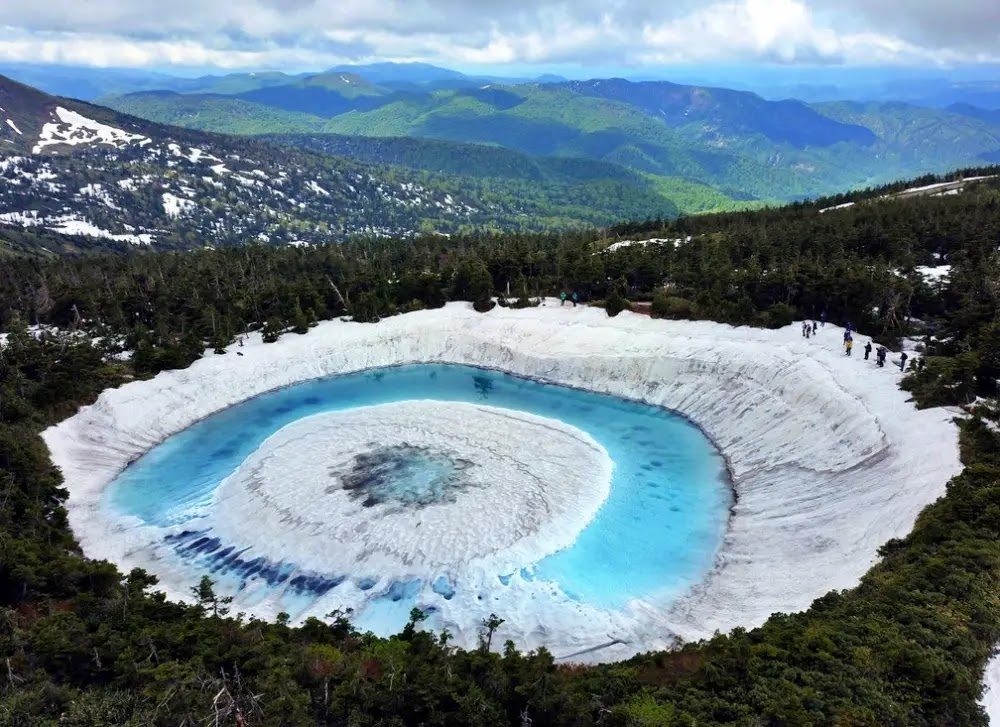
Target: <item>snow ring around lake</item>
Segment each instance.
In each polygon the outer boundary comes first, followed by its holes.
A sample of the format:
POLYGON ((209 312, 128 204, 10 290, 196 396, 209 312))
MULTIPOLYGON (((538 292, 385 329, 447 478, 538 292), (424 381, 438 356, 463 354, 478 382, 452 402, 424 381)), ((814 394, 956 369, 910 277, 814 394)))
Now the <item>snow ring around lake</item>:
POLYGON ((608 496, 613 465, 606 451, 586 433, 557 421, 511 410, 455 402, 411 401, 321 414, 300 419, 274 433, 219 487, 210 516, 214 531, 227 542, 252 546, 254 554, 280 561, 293 553, 299 567, 320 572, 350 573, 365 570, 399 581, 420 578, 431 582, 444 571, 454 576, 469 569, 510 573, 572 544, 608 496))
MULTIPOLYGON (((842 329, 829 325, 807 340, 797 325, 778 330, 739 328, 707 322, 660 321, 627 312, 611 319, 601 309, 566 307, 551 303, 527 310, 496 309, 481 315, 464 303, 394 317, 372 325, 336 321, 323 323, 305 336, 285 335, 276 344, 263 344, 258 336, 223 357, 209 354, 192 366, 104 392, 96 403, 43 433, 56 464, 62 469, 70 495, 67 505, 71 525, 87 556, 111 560, 123 568, 144 567, 161 577, 160 587, 172 598, 189 598, 190 572, 171 572, 165 561, 151 561, 138 534, 111 521, 100 504, 107 487, 131 461, 205 417, 263 393, 311 379, 406 363, 451 363, 487 367, 539 380, 644 402, 678 412, 699 425, 727 459, 737 499, 714 568, 694 588, 667 603, 637 599, 616 612, 554 601, 540 581, 515 583, 498 602, 457 594, 450 608, 484 617, 493 611, 506 620, 493 643, 511 639, 521 648, 549 647, 558 657, 603 662, 673 645, 675 638, 697 639, 738 626, 756 627, 773 613, 803 610, 830 590, 853 587, 875 561, 880 545, 907 534, 924 507, 945 493, 946 482, 961 470, 953 411, 917 410, 898 387, 900 371, 843 355, 842 329)), ((457 644, 475 645, 476 634, 453 631, 457 644)), ((276 615, 263 605, 249 609, 264 617, 276 615)), ((866 339, 856 332, 856 349, 866 339)))

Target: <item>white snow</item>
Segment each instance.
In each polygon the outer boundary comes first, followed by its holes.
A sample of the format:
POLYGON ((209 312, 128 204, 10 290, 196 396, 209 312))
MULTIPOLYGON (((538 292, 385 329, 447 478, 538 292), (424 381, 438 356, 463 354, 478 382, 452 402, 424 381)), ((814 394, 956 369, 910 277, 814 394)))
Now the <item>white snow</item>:
POLYGON ((951 265, 939 265, 932 267, 923 266, 915 268, 916 272, 926 279, 929 283, 943 282, 949 278, 951 269, 951 265))
POLYGON ((996 178, 996 175, 987 175, 985 176, 978 176, 961 179, 905 189, 900 192, 885 196, 890 197, 910 196, 938 192, 932 196, 941 196, 945 194, 958 194, 963 190, 966 184, 996 178))
POLYGON ((205 159, 221 162, 219 158, 205 152, 199 148, 189 147, 188 153, 185 153, 180 145, 176 143, 170 143, 166 146, 173 156, 184 158, 193 163, 198 163, 200 160, 205 159))
POLYGON ((642 240, 621 240, 610 245, 603 251, 609 253, 622 249, 633 246, 664 245, 668 244, 676 247, 683 243, 690 242, 693 237, 689 236, 685 238, 670 239, 664 238, 653 238, 642 240))
POLYGON ((130 133, 87 118, 76 112, 58 106, 54 113, 57 119, 44 125, 32 153, 37 154, 49 146, 91 144, 106 144, 117 147, 145 139, 142 135, 130 133))
POLYGON ((1000 725, 1000 655, 996 655, 987 663, 984 676, 985 691, 980 701, 988 716, 990 724, 996 726, 1000 725))
MULTIPOLYGON (((101 503, 105 488, 131 460, 207 415, 264 392, 316 377, 408 362, 451 362, 491 367, 534 378, 640 400, 676 410, 701 426, 727 457, 738 498, 714 568, 694 589, 673 601, 637 600, 616 611, 553 596, 552 585, 515 576, 491 603, 478 602, 474 594, 460 588, 440 616, 447 622, 469 623, 494 611, 508 619, 498 637, 531 649, 544 644, 560 657, 619 640, 623 643, 587 653, 587 660, 613 660, 651 649, 670 648, 676 636, 693 640, 738 626, 758 626, 773 612, 798 612, 829 590, 853 587, 874 562, 879 545, 908 533, 921 509, 945 493, 945 482, 961 470, 953 413, 940 409, 917 411, 898 387, 900 371, 842 355, 842 329, 828 325, 810 340, 802 338, 797 324, 775 331, 731 327, 707 322, 666 322, 627 312, 613 319, 597 308, 561 308, 549 302, 547 306, 519 311, 499 308, 481 315, 464 303, 394 317, 373 325, 325 321, 305 336, 287 336, 268 346, 256 336, 236 355, 208 356, 187 368, 104 392, 98 401, 43 434, 66 481, 70 522, 87 555, 153 571, 170 597, 187 598, 192 571, 152 552, 144 529, 117 519, 101 503)), ((259 602, 238 592, 236 607, 263 617, 274 617, 282 605, 270 596, 259 602)), ((311 604, 304 615, 325 613, 350 601, 347 585, 311 604)), ((455 643, 473 645, 477 634, 458 629, 455 643)), ((536 447, 519 436, 513 449, 536 447)))
POLYGON ((169 192, 162 193, 162 201, 165 214, 169 217, 176 218, 188 212, 196 206, 194 201, 177 196, 169 192))
POLYGON ((44 220, 38 217, 38 213, 34 210, 29 211, 0 213, 0 224, 15 225, 25 227, 37 226, 43 224, 44 220))
POLYGON ((312 191, 317 194, 324 196, 330 196, 328 191, 322 187, 312 179, 307 182, 307 187, 312 191))
POLYGON ((120 209, 114 202, 112 197, 108 190, 99 183, 93 183, 82 187, 79 191, 80 197, 89 197, 97 200, 112 209, 116 210, 120 209))
POLYGON ((98 227, 90 222, 74 215, 61 215, 48 218, 40 217, 37 211, 32 210, 23 212, 10 212, 0 214, 0 224, 16 225, 26 227, 44 226, 53 231, 69 235, 80 235, 103 238, 138 245, 150 245, 153 240, 153 235, 148 233, 132 234, 115 234, 98 227))
POLYGON ((13 131, 19 135, 23 135, 19 128, 16 125, 14 121, 10 119, 6 119, 6 122, 13 131))
POLYGON ((822 214, 831 211, 849 208, 855 205, 855 202, 847 202, 845 203, 825 208, 819 210, 819 213, 822 214))
POLYGON ((98 227, 87 220, 71 215, 65 215, 48 220, 47 228, 53 231, 68 235, 79 235, 104 238, 136 245, 150 245, 154 239, 151 233, 131 234, 115 234, 98 227))

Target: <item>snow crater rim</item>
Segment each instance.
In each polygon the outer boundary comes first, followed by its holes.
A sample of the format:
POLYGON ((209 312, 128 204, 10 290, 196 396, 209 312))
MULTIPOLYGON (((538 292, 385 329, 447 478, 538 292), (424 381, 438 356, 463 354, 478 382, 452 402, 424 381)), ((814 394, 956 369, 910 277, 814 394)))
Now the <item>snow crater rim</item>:
MULTIPOLYGON (((738 626, 757 626, 773 613, 801 611, 829 590, 853 587, 872 565, 883 542, 909 533, 921 509, 945 493, 946 482, 960 471, 957 429, 948 410, 916 410, 898 387, 899 370, 869 368, 857 357, 845 357, 839 344, 842 330, 829 324, 808 342, 795 325, 779 330, 748 329, 707 322, 658 321, 626 312, 611 320, 599 308, 563 308, 551 300, 539 308, 476 313, 465 303, 393 317, 371 326, 337 321, 323 323, 305 336, 285 336, 275 344, 263 344, 256 336, 240 349, 244 357, 208 355, 190 367, 104 392, 97 402, 42 434, 67 483, 69 521, 87 556, 108 559, 126 568, 139 564, 126 531, 108 537, 108 524, 99 505, 102 493, 128 463, 169 437, 211 414, 271 390, 322 377, 402 364, 449 363, 475 366, 661 406, 700 426, 727 460, 737 498, 714 571, 672 604, 635 602, 622 613, 582 612, 588 634, 574 636, 572 623, 555 630, 542 614, 511 612, 508 636, 527 649, 543 645, 569 653, 594 648, 593 634, 602 629, 619 643, 587 653, 586 660, 608 661, 671 645, 675 636, 693 640, 738 626)), ((165 588, 169 596, 183 598, 184 591, 165 588)))

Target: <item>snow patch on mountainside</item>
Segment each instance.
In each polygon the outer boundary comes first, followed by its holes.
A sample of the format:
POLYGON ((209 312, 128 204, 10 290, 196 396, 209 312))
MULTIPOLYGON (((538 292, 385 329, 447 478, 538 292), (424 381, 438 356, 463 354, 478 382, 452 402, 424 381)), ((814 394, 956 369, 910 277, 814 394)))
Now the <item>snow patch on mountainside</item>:
POLYGON ((191 200, 179 197, 166 191, 162 196, 163 207, 166 215, 172 218, 176 218, 189 211, 195 207, 195 203, 191 200))
POLYGON ((79 235, 100 238, 137 245, 151 245, 154 238, 151 233, 125 234, 116 234, 95 225, 91 222, 77 215, 67 214, 50 217, 42 217, 34 210, 0 213, 0 225, 16 226, 25 228, 36 227, 43 227, 54 232, 69 235, 79 235))
POLYGON ((14 121, 8 118, 6 121, 7 125, 18 135, 24 135, 21 131, 16 125, 14 121))
POLYGON ((153 240, 153 235, 148 233, 134 234, 115 234, 98 227, 87 220, 71 215, 67 215, 51 220, 57 224, 50 224, 47 229, 67 235, 79 235, 109 239, 114 241, 125 242, 135 245, 150 245, 153 240))
POLYGON ((56 119, 45 124, 32 151, 33 154, 41 153, 46 147, 67 145, 71 146, 99 144, 109 145, 118 148, 133 142, 150 140, 141 135, 130 133, 88 118, 76 112, 58 106, 53 113, 56 119))
POLYGON ((643 247, 651 245, 670 245, 676 247, 692 240, 690 235, 685 238, 668 239, 666 238, 653 238, 642 240, 621 240, 610 245, 603 251, 606 253, 611 253, 624 248, 635 246, 643 247))
POLYGON ((856 204, 853 202, 847 202, 845 203, 825 208, 819 210, 819 213, 822 214, 832 211, 846 209, 854 206, 856 204))

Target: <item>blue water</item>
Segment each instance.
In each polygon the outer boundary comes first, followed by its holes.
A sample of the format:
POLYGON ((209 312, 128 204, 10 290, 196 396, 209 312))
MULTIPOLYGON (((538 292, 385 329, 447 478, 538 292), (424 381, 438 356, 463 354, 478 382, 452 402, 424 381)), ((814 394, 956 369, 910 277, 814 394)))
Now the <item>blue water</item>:
MULTIPOLYGON (((587 432, 607 450, 615 465, 610 496, 574 545, 514 574, 498 572, 496 588, 504 588, 514 576, 555 581, 571 598, 614 609, 632 598, 672 594, 699 580, 711 566, 726 525, 731 498, 723 459, 700 430, 682 418, 666 410, 605 395, 562 387, 465 366, 436 364, 394 367, 306 382, 249 400, 209 417, 165 441, 125 469, 108 490, 107 503, 116 513, 136 516, 153 526, 182 525, 185 531, 172 537, 178 553, 192 562, 192 585, 206 572, 238 574, 243 586, 254 580, 322 595, 347 578, 371 588, 379 573, 296 574, 293 552, 282 563, 269 563, 212 538, 203 519, 217 485, 276 430, 303 417, 319 413, 415 399, 483 403, 557 419, 587 432)), ((405 617, 414 584, 395 584, 383 598, 405 617)), ((462 587, 461 579, 441 576, 433 584, 433 591, 445 599, 462 587)), ((425 483, 419 473, 406 472, 407 479, 425 483)))

